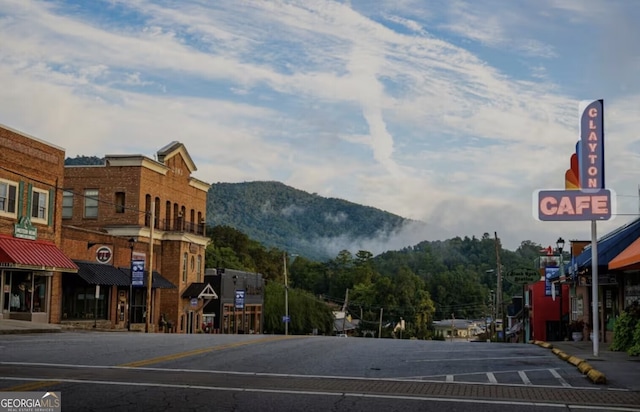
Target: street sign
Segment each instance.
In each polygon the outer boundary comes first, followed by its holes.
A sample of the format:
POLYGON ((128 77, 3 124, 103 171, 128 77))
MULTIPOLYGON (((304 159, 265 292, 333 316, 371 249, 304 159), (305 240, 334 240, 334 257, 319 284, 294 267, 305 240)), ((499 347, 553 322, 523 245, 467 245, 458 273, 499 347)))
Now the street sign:
POLYGON ((530 269, 522 268, 520 269, 515 269, 510 271, 504 275, 504 279, 509 282, 515 284, 527 284, 534 283, 541 280, 541 275, 536 269, 530 269))
POLYGON ((131 263, 131 275, 132 273, 131 282, 131 286, 143 286, 144 282, 145 260, 133 260, 131 263))
POLYGON ((195 307, 194 308, 198 306, 198 298, 191 298, 190 303, 191 307, 195 307))
POLYGON ((282 322, 285 323, 290 323, 290 317, 288 316, 282 316, 282 322))
POLYGON ((236 290, 235 293, 235 308, 238 309, 244 309, 245 291, 243 290, 236 290))

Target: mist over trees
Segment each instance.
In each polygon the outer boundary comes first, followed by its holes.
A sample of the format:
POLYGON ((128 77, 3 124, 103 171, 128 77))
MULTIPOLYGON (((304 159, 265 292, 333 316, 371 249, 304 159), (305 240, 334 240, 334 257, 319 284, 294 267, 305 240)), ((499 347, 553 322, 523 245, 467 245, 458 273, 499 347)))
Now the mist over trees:
MULTIPOLYGON (((289 292, 290 334, 310 334, 314 328, 325 334, 333 334, 333 317, 330 310, 339 310, 346 303, 347 312, 353 319, 360 319, 360 328, 378 330, 382 314, 383 336, 391 336, 393 325, 403 319, 407 325, 402 337, 430 338, 433 332, 430 328, 432 320, 455 318, 481 319, 490 314, 490 294, 497 287, 495 270, 498 254, 504 271, 519 268, 532 268, 542 246, 525 240, 516 251, 504 250, 494 238, 485 232, 482 238, 458 237, 443 241, 425 242, 396 251, 389 251, 376 256, 364 249, 354 254, 344 249, 333 258, 320 262, 305 257, 287 255, 289 292)), ((224 267, 263 273, 266 283, 264 314, 265 332, 284 333, 284 325, 281 319, 284 314, 284 251, 276 248, 267 248, 234 228, 227 226, 218 226, 207 229, 212 241, 207 250, 206 259, 207 267, 224 267)), ((513 285, 503 282, 503 302, 509 302, 512 296, 521 294, 521 285, 513 285)))

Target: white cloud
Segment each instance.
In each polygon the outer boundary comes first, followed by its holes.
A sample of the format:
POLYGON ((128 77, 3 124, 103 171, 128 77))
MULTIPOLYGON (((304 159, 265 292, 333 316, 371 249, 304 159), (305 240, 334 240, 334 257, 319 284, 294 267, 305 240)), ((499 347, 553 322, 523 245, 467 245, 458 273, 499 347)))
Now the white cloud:
MULTIPOLYGON (((153 153, 172 139, 184 142, 198 166, 197 177, 210 182, 276 180, 309 192, 372 206, 406 217, 424 220, 428 226, 385 240, 387 244, 498 232, 507 247, 515 248, 525 238, 547 244, 547 239, 588 237, 588 225, 539 223, 532 219, 531 195, 536 189, 561 187, 577 137, 578 101, 585 98, 605 98, 607 182, 619 195, 619 213, 636 213, 640 169, 636 118, 640 110, 639 57, 637 12, 625 1, 613 1, 610 6, 573 1, 476 2, 399 0, 375 2, 297 1, 108 1, 99 17, 85 7, 54 3, 8 0, 0 4, 0 122, 63 147, 69 156, 114 153, 153 153)), ((603 230, 620 222, 602 223, 603 230)))

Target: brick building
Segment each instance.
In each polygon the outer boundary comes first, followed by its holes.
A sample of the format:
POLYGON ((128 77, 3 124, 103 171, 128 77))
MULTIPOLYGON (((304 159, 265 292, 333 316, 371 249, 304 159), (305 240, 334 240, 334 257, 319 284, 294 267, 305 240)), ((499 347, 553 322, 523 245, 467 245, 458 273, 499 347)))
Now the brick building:
POLYGON ((0 318, 49 323, 59 323, 61 316, 60 306, 62 273, 77 273, 78 267, 60 250, 61 240, 62 197, 61 184, 63 177, 65 150, 51 144, 0 125, 0 284, 2 291, 0 298, 0 318))
POLYGON ((65 166, 64 171, 64 190, 61 196, 62 236, 62 249, 73 258, 80 270, 77 275, 64 275, 62 305, 65 322, 90 322, 92 316, 95 324, 99 321, 117 328, 141 329, 146 327, 147 283, 149 270, 153 269, 151 304, 150 330, 155 330, 165 321, 174 325, 175 331, 185 333, 195 332, 202 321, 202 302, 193 302, 182 294, 191 283, 203 282, 205 249, 209 241, 205 233, 206 199, 210 185, 191 176, 196 168, 184 145, 178 142, 172 142, 158 151, 154 159, 141 155, 106 155, 103 164, 94 166, 65 166), (133 286, 129 287, 132 278, 131 263, 143 261, 144 267, 133 271, 133 286), (95 308, 90 308, 92 292, 99 298, 93 301, 95 308))

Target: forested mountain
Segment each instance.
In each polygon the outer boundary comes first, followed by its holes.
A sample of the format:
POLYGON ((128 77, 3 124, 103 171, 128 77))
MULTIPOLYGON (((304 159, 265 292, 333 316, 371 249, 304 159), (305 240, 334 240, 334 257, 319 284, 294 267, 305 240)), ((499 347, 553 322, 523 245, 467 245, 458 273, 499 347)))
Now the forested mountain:
MULTIPOLYGON (((218 226, 207 229, 212 241, 207 250, 207 266, 225 267, 261 272, 271 287, 267 289, 271 295, 269 299, 277 308, 264 306, 270 320, 266 324, 274 331, 281 332, 282 324, 278 320, 282 312, 285 255, 288 268, 288 279, 292 295, 296 296, 296 307, 291 307, 292 333, 310 333, 309 327, 320 323, 311 320, 312 308, 318 301, 331 302, 339 307, 344 304, 352 317, 360 320, 362 329, 377 329, 382 314, 384 325, 393 325, 402 318, 408 323, 403 337, 432 338, 431 321, 435 319, 462 318, 479 319, 492 314, 492 294, 496 293, 496 269, 499 256, 502 273, 518 268, 532 268, 541 248, 538 244, 524 240, 516 251, 503 250, 498 240, 486 233, 482 238, 455 238, 443 241, 425 242, 396 251, 388 251, 375 257, 365 249, 353 254, 344 249, 331 259, 320 262, 301 257, 293 257, 278 249, 269 249, 230 226, 218 226)), ((503 282, 503 301, 506 306, 513 296, 520 295, 522 286, 503 282)), ((383 337, 394 336, 389 328, 384 328, 383 337)), ((326 330, 326 323, 322 323, 319 329, 326 330)))
MULTIPOLYGON (((504 250, 497 238, 486 233, 480 238, 459 237, 437 241, 422 241, 412 246, 386 251, 376 255, 365 247, 353 250, 359 239, 384 237, 408 224, 420 224, 390 213, 338 199, 326 198, 295 189, 278 182, 214 183, 207 196, 207 234, 212 240, 206 251, 206 268, 221 267, 262 273, 267 281, 265 296, 265 331, 283 333, 281 318, 284 313, 284 269, 286 261, 288 269, 291 333, 305 334, 314 329, 331 334, 333 326, 331 309, 343 306, 352 317, 359 320, 362 329, 377 329, 382 315, 384 325, 395 325, 402 317, 406 322, 407 328, 402 337, 433 338, 431 323, 434 319, 463 318, 481 318, 491 314, 492 294, 496 294, 496 270, 499 260, 503 273, 519 268, 532 268, 541 248, 538 244, 524 240, 516 251, 504 250)), ((502 302, 508 304, 512 296, 521 294, 521 286, 504 282, 502 302)), ((65 164, 102 164, 103 159, 79 156, 74 159, 66 159, 65 164)), ((391 327, 382 330, 383 337, 394 336, 391 327)))
POLYGON ((293 253, 320 260, 331 258, 344 249, 351 250, 353 245, 368 239, 384 239, 399 230, 407 223, 422 224, 375 208, 361 205, 334 198, 326 198, 290 187, 278 182, 247 182, 243 183, 214 183, 209 191, 207 205, 207 223, 212 226, 219 225, 234 227, 252 238, 269 247, 275 247, 293 253))

